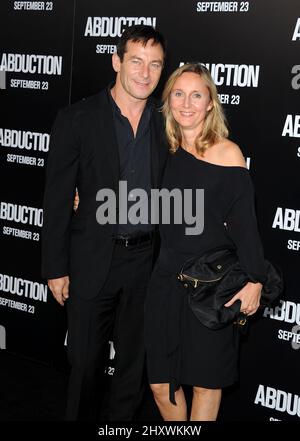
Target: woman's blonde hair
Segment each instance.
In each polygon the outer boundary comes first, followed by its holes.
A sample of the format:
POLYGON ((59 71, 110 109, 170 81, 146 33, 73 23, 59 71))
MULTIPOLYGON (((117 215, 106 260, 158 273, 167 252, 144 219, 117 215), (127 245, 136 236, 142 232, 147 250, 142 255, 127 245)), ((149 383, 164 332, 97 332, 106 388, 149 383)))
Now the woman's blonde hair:
POLYGON ((171 75, 165 85, 162 98, 163 100, 163 105, 162 110, 166 123, 166 133, 171 152, 175 153, 178 148, 182 143, 182 137, 179 125, 174 118, 170 106, 170 95, 176 81, 184 72, 191 72, 197 74, 204 79, 206 85, 209 91, 211 100, 212 108, 207 113, 204 123, 202 133, 199 134, 195 141, 195 145, 197 152, 202 156, 206 150, 222 138, 228 138, 228 130, 226 124, 226 120, 224 112, 218 96, 217 90, 213 80, 207 68, 199 63, 188 63, 176 69, 171 75))

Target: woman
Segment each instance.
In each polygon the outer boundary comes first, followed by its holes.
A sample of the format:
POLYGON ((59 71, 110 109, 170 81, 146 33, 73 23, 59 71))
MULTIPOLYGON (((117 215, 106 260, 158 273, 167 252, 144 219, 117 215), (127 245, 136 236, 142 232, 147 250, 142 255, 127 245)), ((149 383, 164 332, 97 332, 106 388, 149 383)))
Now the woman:
POLYGON ((156 403, 164 420, 188 420, 186 401, 181 384, 193 385, 193 396, 190 421, 216 420, 220 405, 222 388, 232 384, 237 378, 238 344, 238 333, 234 324, 218 330, 212 330, 202 325, 189 309, 186 292, 176 277, 182 265, 188 258, 200 255, 219 246, 235 246, 240 263, 251 281, 224 306, 229 308, 238 298, 241 302, 241 311, 248 315, 254 314, 259 307, 262 285, 265 279, 263 252, 258 232, 254 208, 252 183, 242 154, 238 146, 227 139, 228 133, 223 112, 215 86, 208 70, 199 64, 187 64, 175 70, 167 82, 163 94, 163 111, 166 122, 166 132, 171 152, 164 176, 162 187, 168 189, 204 189, 204 231, 197 236, 186 234, 186 224, 173 222, 168 225, 160 224, 161 250, 150 283, 145 310, 145 335, 149 379, 156 403))

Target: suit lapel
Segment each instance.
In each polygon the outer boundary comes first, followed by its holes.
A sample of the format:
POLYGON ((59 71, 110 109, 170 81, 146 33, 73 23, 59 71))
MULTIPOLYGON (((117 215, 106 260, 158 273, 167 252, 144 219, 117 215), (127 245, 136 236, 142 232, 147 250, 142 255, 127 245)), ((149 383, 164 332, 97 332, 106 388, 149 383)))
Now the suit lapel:
POLYGON ((98 148, 96 148, 95 156, 97 162, 105 160, 107 161, 107 165, 111 170, 116 190, 118 187, 120 165, 119 164, 119 156, 118 147, 113 118, 111 106, 107 96, 107 92, 104 91, 99 94, 96 112, 94 113, 96 132, 98 148))
POLYGON ((151 127, 150 133, 151 139, 150 144, 151 166, 151 183, 153 188, 157 188, 158 184, 159 170, 159 152, 158 154, 159 146, 159 142, 160 138, 159 127, 156 121, 156 115, 153 113, 156 112, 156 108, 153 112, 151 120, 151 127))

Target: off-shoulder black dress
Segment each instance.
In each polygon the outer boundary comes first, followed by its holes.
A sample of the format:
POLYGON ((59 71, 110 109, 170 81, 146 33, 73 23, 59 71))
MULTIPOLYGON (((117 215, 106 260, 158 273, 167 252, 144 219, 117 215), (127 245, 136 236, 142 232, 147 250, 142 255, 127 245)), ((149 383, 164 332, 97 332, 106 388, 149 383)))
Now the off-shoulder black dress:
POLYGON ((150 281, 145 307, 145 334, 148 374, 150 383, 170 383, 170 398, 174 397, 174 391, 181 383, 208 388, 223 388, 233 383, 237 378, 238 371, 237 367, 239 339, 236 327, 231 325, 219 330, 212 330, 202 325, 188 307, 186 290, 181 285, 176 276, 185 260, 220 246, 235 247, 241 264, 252 280, 264 282, 265 278, 265 269, 263 251, 258 231, 254 205, 254 195, 252 183, 248 170, 242 167, 217 165, 198 159, 180 147, 175 154, 170 154, 166 168, 162 187, 170 190, 175 189, 204 189, 204 228, 201 235, 185 235, 187 223, 175 224, 172 215, 170 224, 160 224, 161 250, 150 281))

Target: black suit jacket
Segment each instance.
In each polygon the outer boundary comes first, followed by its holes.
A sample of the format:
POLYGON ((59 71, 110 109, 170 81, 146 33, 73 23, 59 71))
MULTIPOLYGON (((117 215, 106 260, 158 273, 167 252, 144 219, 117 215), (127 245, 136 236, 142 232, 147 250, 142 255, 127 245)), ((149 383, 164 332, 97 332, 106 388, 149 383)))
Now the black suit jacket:
MULTIPOLYGON (((97 191, 104 188, 112 189, 118 195, 119 175, 119 156, 111 105, 105 89, 98 94, 75 104, 59 112, 52 129, 49 155, 48 159, 44 200, 44 218, 42 234, 42 276, 48 279, 70 275, 70 293, 83 297, 91 298, 97 295, 103 284, 109 271, 117 225, 99 225, 96 220, 96 211, 100 203, 95 200, 97 191), (76 186, 78 187, 80 198, 79 208, 74 215, 73 203, 76 186)), ((159 187, 167 156, 167 151, 162 116, 156 103, 151 118, 151 160, 152 188, 159 187)))

